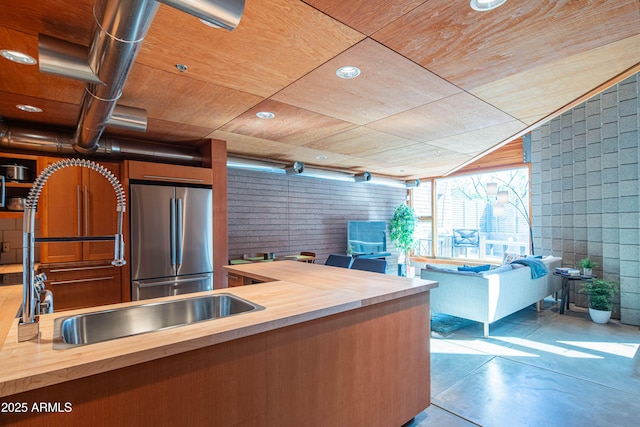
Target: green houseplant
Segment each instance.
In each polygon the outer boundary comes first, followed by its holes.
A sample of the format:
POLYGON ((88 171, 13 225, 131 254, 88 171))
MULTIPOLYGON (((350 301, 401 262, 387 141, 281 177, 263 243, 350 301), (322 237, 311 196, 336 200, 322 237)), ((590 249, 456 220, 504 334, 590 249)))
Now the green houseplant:
POLYGON ((594 278, 590 280, 586 280, 581 283, 582 291, 588 295, 589 301, 589 313, 592 320, 596 323, 607 323, 614 307, 613 298, 617 291, 617 284, 603 279, 594 278))
POLYGON ((577 265, 583 269, 583 275, 587 276, 591 276, 592 274, 592 270, 593 268, 597 268, 599 265, 588 257, 587 258, 581 259, 577 265))
POLYGON ((389 222, 389 231, 391 240, 401 252, 398 263, 398 275, 403 276, 407 276, 407 268, 409 265, 409 259, 410 251, 413 247, 415 243, 414 234, 417 220, 414 209, 406 204, 403 204, 396 207, 393 216, 389 222))

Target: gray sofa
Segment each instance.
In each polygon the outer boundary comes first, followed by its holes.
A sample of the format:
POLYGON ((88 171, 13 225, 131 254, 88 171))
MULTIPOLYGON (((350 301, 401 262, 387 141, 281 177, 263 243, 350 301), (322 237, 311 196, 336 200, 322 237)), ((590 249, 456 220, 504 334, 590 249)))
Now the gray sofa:
POLYGON ((544 298, 561 290, 561 278, 553 275, 555 268, 561 266, 562 258, 550 256, 541 260, 548 269, 548 273, 544 276, 533 279, 530 267, 516 264, 507 264, 496 269, 482 272, 471 272, 461 271, 429 265, 421 270, 421 278, 437 281, 440 285, 431 291, 431 312, 443 313, 483 323, 485 337, 489 337, 489 327, 491 323, 522 309, 532 304, 536 304, 538 311, 544 298))

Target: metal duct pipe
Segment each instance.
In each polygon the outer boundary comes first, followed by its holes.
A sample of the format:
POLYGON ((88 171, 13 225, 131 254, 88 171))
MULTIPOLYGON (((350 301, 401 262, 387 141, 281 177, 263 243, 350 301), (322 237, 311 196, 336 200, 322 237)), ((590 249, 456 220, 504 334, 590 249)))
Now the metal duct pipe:
MULTIPOLYGON (((95 27, 86 63, 80 59, 84 53, 84 48, 46 36, 41 36, 40 43, 42 51, 39 55, 41 71, 87 81, 76 130, 72 138, 75 150, 84 153, 94 152, 98 147, 98 142, 106 126, 110 124, 123 122, 113 118, 113 113, 131 68, 134 63, 140 46, 160 5, 156 0, 96 0, 94 7, 95 27), (95 74, 95 79, 87 74, 95 74)), ((232 30, 238 25, 244 9, 244 0, 160 0, 161 2, 197 17, 221 28, 232 30)), ((142 129, 140 118, 136 118, 132 121, 124 121, 127 127, 142 129)))
MULTIPOLYGON (((201 165, 204 159, 198 151, 186 147, 121 140, 110 138, 101 138, 97 148, 92 154, 99 157, 107 157, 117 159, 132 159, 165 163, 176 163, 188 165, 201 165)), ((60 134, 56 132, 23 128, 10 127, 0 118, 0 148, 11 151, 30 152, 41 154, 74 155, 75 151, 72 142, 71 136, 60 134)))
POLYGON ((103 84, 95 74, 87 62, 88 54, 88 49, 84 46, 73 43, 42 34, 38 34, 38 57, 39 71, 44 73, 69 77, 89 83, 103 84))
POLYGON ((89 153, 97 149, 99 140, 121 94, 128 75, 137 55, 138 51, 159 6, 155 0, 96 0, 94 7, 95 26, 92 43, 89 52, 88 64, 103 84, 87 83, 81 106, 80 116, 73 138, 75 149, 80 152, 89 153))
POLYGON ((229 30, 235 29, 239 23, 243 13, 245 2, 244 0, 219 0, 215 1, 209 0, 157 0, 162 3, 197 17, 217 27, 229 30))

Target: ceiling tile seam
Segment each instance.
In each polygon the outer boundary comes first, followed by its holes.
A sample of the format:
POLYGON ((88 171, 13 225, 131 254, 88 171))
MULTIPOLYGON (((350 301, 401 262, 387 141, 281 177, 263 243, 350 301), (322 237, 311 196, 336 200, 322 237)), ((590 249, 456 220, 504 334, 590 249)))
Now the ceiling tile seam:
POLYGON ((640 70, 640 63, 637 64, 620 73, 602 84, 594 90, 589 91, 580 96, 544 117, 529 125, 523 122, 521 122, 526 127, 499 143, 477 155, 468 161, 447 172, 444 176, 450 175, 483 157, 511 142, 517 138, 522 136, 565 112, 584 101, 592 96, 594 91, 599 93, 623 80, 631 74, 634 74, 640 70))
MULTIPOLYGON (((461 93, 465 93, 484 104, 489 106, 511 118, 513 120, 505 120, 498 124, 503 124, 512 121, 516 121, 526 125, 526 124, 516 117, 509 114, 478 97, 465 91, 446 96, 433 101, 410 108, 406 110, 395 113, 384 118, 378 119, 363 125, 364 126, 369 126, 389 119, 424 107, 460 95, 461 93)), ((495 124, 473 129, 476 131, 496 126, 495 124)), ((447 135, 450 136, 455 136, 463 134, 468 132, 460 132, 462 133, 447 135)), ((435 139, 418 141, 416 142, 427 142, 435 139)), ((405 138, 405 136, 393 134, 392 135, 405 138)))
POLYGON ((353 30, 354 31, 364 35, 365 37, 370 38, 375 34, 381 31, 388 26, 391 25, 397 21, 402 19, 409 14, 420 7, 429 0, 426 0, 418 4, 393 20, 385 24, 381 27, 368 34, 363 33, 359 30, 353 27, 349 24, 314 6, 303 0, 300 1, 331 19, 353 30))

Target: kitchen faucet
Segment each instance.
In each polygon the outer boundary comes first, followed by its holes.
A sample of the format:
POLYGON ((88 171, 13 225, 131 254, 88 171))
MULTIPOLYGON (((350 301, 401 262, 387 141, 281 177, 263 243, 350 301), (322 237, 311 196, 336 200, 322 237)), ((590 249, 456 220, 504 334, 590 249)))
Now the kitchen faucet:
POLYGON ((21 318, 18 325, 18 342, 26 341, 39 337, 39 325, 36 311, 39 316, 41 306, 40 297, 46 278, 43 274, 35 276, 34 247, 36 242, 77 242, 114 240, 114 259, 111 264, 115 266, 122 266, 126 264, 124 257, 124 242, 122 232, 123 215, 126 208, 125 195, 121 184, 115 175, 104 167, 92 161, 80 159, 64 159, 50 165, 39 174, 30 190, 25 204, 23 222, 23 301, 21 318), (116 209, 118 213, 117 234, 108 236, 92 236, 35 238, 34 234, 35 224, 35 217, 39 196, 48 178, 57 171, 70 166, 86 167, 98 172, 110 182, 116 194, 117 202, 116 209))

